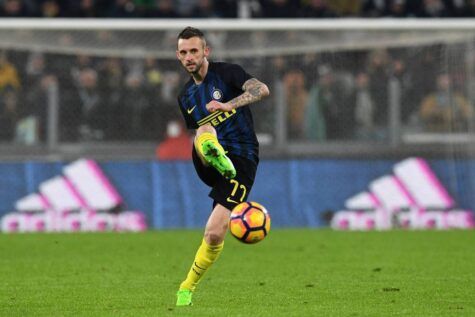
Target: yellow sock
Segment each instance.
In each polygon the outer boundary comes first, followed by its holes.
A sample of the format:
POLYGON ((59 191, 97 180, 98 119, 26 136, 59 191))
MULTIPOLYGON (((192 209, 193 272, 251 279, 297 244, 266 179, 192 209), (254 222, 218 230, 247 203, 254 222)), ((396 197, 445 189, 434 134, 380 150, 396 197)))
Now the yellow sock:
POLYGON ((222 250, 224 245, 224 242, 218 245, 208 245, 204 239, 203 240, 197 252, 193 263, 188 273, 187 277, 181 284, 179 290, 187 289, 193 291, 196 287, 202 277, 209 267, 215 262, 222 250))
POLYGON ((203 143, 206 141, 211 141, 219 148, 224 151, 217 138, 213 133, 208 132, 204 132, 198 136, 195 142, 195 147, 204 158, 205 156, 203 152, 203 143))

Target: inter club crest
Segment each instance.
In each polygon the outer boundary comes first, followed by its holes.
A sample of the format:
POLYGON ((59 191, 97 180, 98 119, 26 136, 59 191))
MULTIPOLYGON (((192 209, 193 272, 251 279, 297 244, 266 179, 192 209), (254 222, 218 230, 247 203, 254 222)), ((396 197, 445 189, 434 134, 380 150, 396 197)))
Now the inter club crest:
POLYGON ((212 94, 212 98, 215 100, 221 100, 221 99, 223 96, 222 91, 216 88, 215 87, 212 94))

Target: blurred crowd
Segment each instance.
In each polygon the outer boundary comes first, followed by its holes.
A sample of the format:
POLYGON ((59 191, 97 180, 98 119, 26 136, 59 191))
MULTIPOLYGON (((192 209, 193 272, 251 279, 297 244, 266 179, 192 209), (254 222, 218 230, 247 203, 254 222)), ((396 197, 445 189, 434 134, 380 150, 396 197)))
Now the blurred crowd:
POLYGON ((470 0, 328 0, 0 0, 0 17, 39 17, 52 18, 56 17, 77 18, 232 18, 243 17, 266 18, 322 18, 345 17, 416 17, 420 18, 441 17, 475 17, 475 1, 470 0))
MULTIPOLYGON (((392 112, 390 107, 398 107, 397 120, 408 130, 434 132, 465 132, 473 130, 473 100, 465 62, 455 63, 448 69, 446 62, 464 59, 462 50, 453 49, 450 54, 443 45, 430 46, 400 49, 378 49, 367 51, 315 53, 256 58, 244 58, 229 60, 243 65, 251 74, 267 83, 274 94, 255 109, 256 125, 257 132, 273 134, 277 104, 283 101, 286 111, 288 138, 317 141, 332 140, 387 141, 392 112)), ((0 56, 0 139, 4 141, 40 142, 46 140, 52 88, 57 87, 59 102, 59 134, 61 142, 92 141, 163 140, 170 136, 179 137, 184 132, 183 121, 176 104, 176 96, 188 77, 175 60, 159 60, 152 58, 93 57, 86 55, 65 55, 31 52, 3 51, 0 56), (29 141, 27 136, 32 134, 34 139, 29 141)))
MULTIPOLYGON (((283 103, 286 110, 287 132, 290 139, 319 141, 328 140, 388 140, 389 126, 400 125, 408 131, 447 132, 473 132, 475 95, 474 70, 466 67, 475 64, 475 54, 464 44, 442 45, 429 44, 397 49, 373 49, 270 56, 251 56, 225 60, 243 65, 246 70, 269 85, 273 95, 253 110, 256 114, 256 128, 259 133, 271 135, 275 133, 276 111, 277 103, 283 103)), ((65 54, 12 49, 0 51, 0 141, 15 141, 31 144, 47 141, 49 128, 54 120, 54 112, 58 112, 58 134, 61 142, 94 141, 125 141, 132 140, 169 141, 156 152, 165 157, 180 144, 187 144, 187 138, 176 102, 176 96, 188 77, 176 60, 169 58, 108 57, 69 53, 65 54), (55 98, 60 109, 53 109, 55 98)), ((275 0, 219 0, 118 0, 114 1, 92 0, 66 1, 0 0, 0 14, 5 17, 194 17, 237 17, 243 3, 254 17, 331 17, 348 16, 371 17, 456 17, 473 16, 475 1, 453 0, 380 0, 342 1, 309 0, 305 1, 275 0)), ((253 36, 263 43, 260 32, 253 36)))
POLYGON ((45 140, 49 118, 51 95, 57 87, 59 101, 59 134, 62 142, 97 140, 158 140, 162 138, 167 121, 178 118, 179 114, 176 105, 176 97, 178 93, 180 77, 175 63, 158 63, 154 58, 140 59, 124 59, 113 57, 93 57, 86 55, 63 55, 34 52, 2 51, 0 55, 0 121, 2 125, 0 132, 0 138, 4 140, 23 139, 32 134, 33 142, 45 140))
POLYGON ((283 87, 283 95, 287 110, 287 122, 289 138, 294 139, 318 141, 333 140, 342 140, 388 142, 391 125, 398 125, 402 131, 415 133, 424 132, 434 133, 463 132, 473 131, 474 117, 473 105, 475 100, 469 94, 472 88, 468 86, 470 73, 465 67, 465 63, 452 63, 447 67, 446 61, 464 60, 459 51, 448 52, 443 46, 432 45, 424 47, 388 50, 382 49, 360 52, 310 54, 288 58, 277 57, 273 59, 274 79, 268 79, 273 87, 283 87))

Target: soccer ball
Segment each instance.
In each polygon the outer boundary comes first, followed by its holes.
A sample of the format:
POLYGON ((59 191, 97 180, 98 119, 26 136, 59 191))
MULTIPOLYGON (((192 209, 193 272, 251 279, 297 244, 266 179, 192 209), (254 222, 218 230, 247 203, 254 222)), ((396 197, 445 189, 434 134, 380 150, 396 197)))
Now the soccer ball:
POLYGON ((258 203, 254 202, 243 202, 238 205, 232 210, 229 227, 231 234, 243 243, 251 244, 256 243, 264 239, 270 231, 271 220, 269 214, 265 208, 265 207, 258 203))

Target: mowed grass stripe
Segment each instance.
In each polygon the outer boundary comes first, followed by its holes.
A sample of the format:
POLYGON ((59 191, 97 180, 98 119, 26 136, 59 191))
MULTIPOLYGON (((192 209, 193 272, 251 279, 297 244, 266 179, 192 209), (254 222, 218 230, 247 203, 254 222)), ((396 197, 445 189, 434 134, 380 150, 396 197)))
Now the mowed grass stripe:
POLYGON ((178 308, 174 306, 176 289, 192 263, 194 254, 200 242, 202 231, 155 231, 137 234, 109 233, 0 235, 0 316, 257 316, 475 316, 475 231, 436 231, 338 232, 327 230, 293 229, 274 229, 264 241, 255 245, 243 245, 230 236, 226 240, 224 251, 217 263, 207 273, 194 296, 194 307, 178 308))

